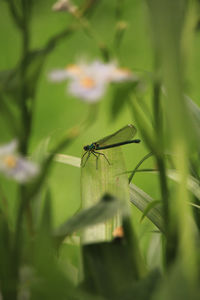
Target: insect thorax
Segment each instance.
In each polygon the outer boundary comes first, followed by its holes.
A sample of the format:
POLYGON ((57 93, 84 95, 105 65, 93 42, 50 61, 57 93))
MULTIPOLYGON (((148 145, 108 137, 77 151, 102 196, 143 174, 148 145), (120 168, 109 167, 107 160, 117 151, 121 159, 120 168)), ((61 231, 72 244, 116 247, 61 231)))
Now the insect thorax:
POLYGON ((96 148, 96 146, 93 142, 91 145, 87 145, 82 148, 86 151, 88 151, 95 150, 96 148))

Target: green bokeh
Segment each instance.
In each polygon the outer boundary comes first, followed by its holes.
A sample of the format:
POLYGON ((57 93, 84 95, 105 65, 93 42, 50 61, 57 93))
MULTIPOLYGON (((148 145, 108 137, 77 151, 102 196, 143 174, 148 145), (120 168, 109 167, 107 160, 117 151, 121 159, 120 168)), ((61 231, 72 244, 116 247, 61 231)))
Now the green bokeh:
MULTIPOLYGON (((40 142, 44 139, 59 132, 63 132, 77 124, 87 115, 89 108, 88 104, 72 97, 66 91, 66 83, 54 84, 48 81, 48 74, 51 70, 64 67, 68 64, 73 63, 82 58, 89 60, 100 58, 99 50, 91 39, 84 34, 83 30, 80 30, 72 36, 58 44, 47 60, 40 79, 36 100, 31 143, 31 150, 35 150, 40 142)), ((133 0, 128 0, 124 2, 123 20, 127 22, 128 26, 120 49, 113 49, 113 54, 118 60, 120 65, 141 72, 151 72, 153 63, 151 36, 145 2, 133 0)), ((80 206, 80 169, 54 162, 48 183, 52 191, 54 219, 54 225, 58 225, 75 213, 80 206)), ((83 146, 117 130, 127 124, 133 122, 132 116, 126 106, 116 121, 112 121, 110 112, 111 106, 112 88, 110 88, 99 104, 99 111, 96 120, 90 128, 70 145, 63 153, 80 157, 83 146)), ((31 30, 32 34, 31 41, 31 46, 41 48, 51 36, 71 23, 72 17, 64 13, 55 13, 50 10, 54 1, 37 1, 35 4, 31 30)), ((0 3, 0 37, 1 43, 0 70, 13 68, 18 61, 20 53, 20 36, 8 13, 6 1, 0 3)), ((113 8, 116 1, 105 1, 99 1, 98 7, 91 19, 92 26, 102 40, 111 47, 116 21, 113 8)), ((196 61, 199 52, 200 44, 199 36, 197 34, 194 45, 194 55, 191 59, 191 67, 188 71, 188 88, 195 100, 200 99, 200 90, 198 81, 200 70, 199 65, 196 61)), ((142 141, 141 144, 125 146, 123 150, 128 170, 132 170, 137 163, 148 151, 142 141)), ((151 176, 147 174, 136 174, 134 183, 142 188, 154 198, 159 199, 157 184, 157 175, 151 176)), ((149 222, 145 219, 141 225, 138 220, 142 214, 133 208, 133 219, 139 233, 149 232, 152 227, 148 226, 149 222)), ((5 128, 2 132, 1 140, 8 138, 5 128)), ((144 166, 155 166, 152 160, 144 166)), ((0 120, 1 127, 5 126, 2 120, 0 120)), ((137 137, 141 137, 139 131, 137 137)))
MULTIPOLYGON (((101 59, 99 51, 93 41, 89 38, 81 30, 72 36, 60 43, 47 59, 46 63, 41 76, 37 93, 35 108, 35 113, 33 123, 33 133, 31 143, 31 149, 35 150, 40 142, 44 139, 50 136, 66 130, 77 124, 79 121, 85 117, 89 109, 88 104, 72 97, 66 91, 66 83, 54 84, 48 81, 48 72, 54 69, 65 67, 67 64, 74 63, 81 58, 85 58, 89 61, 95 59, 101 59)), ((152 52, 150 42, 150 37, 147 26, 147 18, 144 2, 130 0, 125 2, 123 18, 128 24, 128 28, 125 34, 123 42, 119 51, 113 48, 113 53, 118 60, 121 66, 126 67, 139 71, 150 71, 152 64, 152 52)), ((54 162, 48 183, 52 192, 54 220, 54 225, 58 225, 77 211, 80 206, 80 169, 54 162)), ((68 148, 63 153, 80 157, 82 152, 82 146, 115 131, 127 124, 132 122, 132 116, 127 106, 114 123, 111 119, 111 106, 110 102, 112 95, 112 87, 107 92, 104 98, 99 104, 99 112, 96 121, 93 125, 68 148)), ((71 17, 64 13, 53 13, 50 8, 55 1, 37 1, 35 7, 32 22, 32 34, 31 41, 32 47, 42 47, 47 40, 54 34, 64 28, 71 21, 71 17)), ((0 36, 1 44, 0 69, 8 69, 14 67, 19 58, 20 50, 20 37, 17 29, 9 16, 6 4, 1 2, 0 15, 0 36)), ((112 44, 113 35, 116 22, 113 8, 116 1, 100 1, 98 8, 91 19, 92 25, 99 35, 110 47, 112 44)), ((147 152, 143 142, 139 145, 133 145, 125 146, 123 150, 128 170, 133 169, 136 164, 147 152)), ((157 197, 155 186, 157 182, 156 176, 150 179, 150 175, 135 175, 135 182, 136 184, 150 193, 153 197, 157 197)), ((139 230, 143 231, 138 221, 141 215, 141 213, 134 209, 133 219, 135 224, 139 230)), ((144 225, 150 222, 143 220, 144 225)), ((140 133, 136 136, 140 138, 140 133)))

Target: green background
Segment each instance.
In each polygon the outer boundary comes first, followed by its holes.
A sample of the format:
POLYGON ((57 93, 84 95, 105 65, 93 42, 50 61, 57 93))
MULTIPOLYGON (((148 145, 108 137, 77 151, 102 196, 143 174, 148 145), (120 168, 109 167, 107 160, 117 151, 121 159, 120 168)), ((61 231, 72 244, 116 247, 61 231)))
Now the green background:
MULTIPOLYGON (((50 136, 54 137, 61 132, 63 132, 77 124, 86 117, 89 110, 89 105, 78 99, 74 98, 66 92, 67 88, 67 82, 53 84, 48 81, 48 73, 54 69, 64 68, 67 64, 76 63, 80 58, 89 61, 101 58, 100 53, 93 40, 86 36, 82 29, 77 32, 57 45, 54 51, 48 57, 40 79, 36 99, 30 151, 35 151, 40 143, 50 136)), ((112 0, 99 1, 98 6, 91 19, 92 27, 103 42, 112 48, 113 58, 117 60, 120 66, 129 68, 134 71, 148 74, 153 68, 153 57, 151 35, 146 5, 144 1, 124 0, 123 20, 127 22, 128 26, 120 49, 113 49, 113 38, 116 25, 115 11, 114 10, 116 1, 112 0)), ((52 192, 54 221, 55 226, 60 224, 80 208, 80 169, 55 162, 52 167, 52 171, 48 181, 52 192)), ((83 146, 109 134, 129 123, 134 123, 127 105, 121 112, 117 119, 113 120, 111 101, 114 89, 110 86, 101 102, 98 103, 99 108, 98 115, 95 121, 87 131, 76 139, 63 153, 74 156, 81 157, 83 146)), ((32 48, 41 48, 51 36, 72 23, 72 17, 65 13, 56 13, 51 10, 54 1, 35 1, 33 17, 31 24, 31 42, 32 48)), ((0 66, 1 70, 13 68, 19 60, 20 52, 20 36, 8 13, 6 1, 0 2, 0 37, 1 45, 0 66)), ((200 45, 199 32, 195 37, 193 46, 193 53, 190 57, 190 67, 186 68, 188 95, 196 101, 200 98, 200 88, 199 84, 200 72, 200 63, 197 59, 199 55, 200 45)), ((132 170, 143 156, 149 152, 143 142, 142 144, 125 146, 123 149, 127 170, 132 170)), ((134 183, 146 191, 157 201, 160 197, 157 186, 157 176, 140 173, 135 176, 134 183)), ((132 218, 139 236, 141 243, 145 245, 152 234, 153 227, 146 218, 141 225, 139 221, 141 214, 136 208, 132 207, 132 218)), ((16 185, 12 182, 1 179, 4 185, 9 185, 10 200, 9 207, 9 212, 12 218, 14 213, 17 199, 14 197, 16 185)), ((0 120, 1 131, 0 138, 1 143, 7 142, 13 138, 8 133, 2 120, 0 120)), ((151 90, 147 90, 146 103, 150 102, 151 90)), ((159 237, 154 233, 153 238, 154 246, 159 237)), ((153 160, 143 166, 154 166, 153 160)), ((139 131, 136 138, 141 138, 139 131)))

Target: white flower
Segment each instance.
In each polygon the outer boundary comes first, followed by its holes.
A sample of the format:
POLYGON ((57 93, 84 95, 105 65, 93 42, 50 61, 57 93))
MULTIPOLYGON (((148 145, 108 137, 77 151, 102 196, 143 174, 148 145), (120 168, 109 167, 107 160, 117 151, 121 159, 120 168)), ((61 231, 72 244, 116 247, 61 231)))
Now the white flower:
POLYGON ((39 167, 37 165, 30 161, 24 158, 17 153, 17 147, 18 145, 16 140, 15 140, 10 143, 2 146, 0 148, 0 172, 7 176, 7 177, 12 178, 17 181, 21 183, 27 182, 28 181, 33 177, 37 175, 39 171, 39 167))
POLYGON ((80 76, 83 71, 81 67, 77 65, 69 65, 64 69, 59 69, 53 70, 53 71, 49 73, 48 77, 50 81, 55 82, 61 82, 66 80, 67 79, 76 79, 80 76))
POLYGON ((111 82, 118 82, 134 80, 136 79, 136 76, 133 76, 133 74, 129 69, 121 68, 118 67, 116 62, 111 62, 106 64, 99 61, 94 61, 94 62, 86 67, 85 66, 85 71, 86 73, 90 73, 93 77, 94 75, 97 80, 102 80, 108 83, 111 82))
POLYGON ((133 75, 131 71, 127 69, 119 68, 114 68, 111 73, 110 76, 110 81, 115 82, 132 81, 137 80, 137 77, 133 75))
POLYGON ((14 140, 8 144, 6 144, 0 147, 0 157, 1 159, 4 155, 8 155, 11 154, 17 150, 18 144, 16 140, 14 140))
POLYGON ((114 82, 118 82, 134 80, 136 79, 130 70, 118 68, 117 64, 115 62, 105 63, 97 60, 89 64, 82 62, 76 65, 68 65, 65 69, 52 71, 49 75, 50 80, 56 82, 62 81, 67 79, 71 80, 68 87, 69 92, 73 95, 88 102, 97 102, 102 98, 109 83, 114 82))
POLYGON ((108 63, 106 64, 101 62, 97 60, 92 63, 88 65, 83 65, 82 67, 84 71, 84 73, 91 77, 96 79, 96 81, 100 81, 105 83, 109 83, 110 81, 110 75, 113 70, 114 66, 113 63, 108 63))
POLYGON ((52 7, 52 10, 55 11, 68 11, 70 13, 74 13, 77 9, 77 7, 72 4, 70 0, 61 0, 57 1, 52 7))
POLYGON ((103 96, 105 92, 106 86, 104 82, 99 82, 92 78, 93 77, 89 77, 83 76, 85 77, 79 78, 76 80, 71 81, 68 87, 69 92, 76 97, 87 101, 88 102, 96 102, 103 96))
POLYGON ((48 76, 49 80, 53 82, 60 82, 65 80, 69 78, 68 72, 66 70, 62 70, 58 69, 59 70, 55 70, 51 72, 48 76))

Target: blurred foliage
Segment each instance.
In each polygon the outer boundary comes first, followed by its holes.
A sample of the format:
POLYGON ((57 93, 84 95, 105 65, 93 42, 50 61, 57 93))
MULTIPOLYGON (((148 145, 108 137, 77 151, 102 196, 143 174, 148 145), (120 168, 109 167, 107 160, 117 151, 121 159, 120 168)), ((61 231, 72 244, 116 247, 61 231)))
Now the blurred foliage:
POLYGON ((2 169, 0 176, 0 296, 3 300, 54 299, 94 300, 117 299, 199 299, 199 268, 199 232, 200 228, 199 155, 200 94, 199 81, 200 71, 199 0, 143 0, 88 0, 60 1, 67 6, 69 11, 52 11, 53 1, 8 0, 0 2, 0 36, 1 44, 0 67, 0 166, 3 162, 1 145, 6 144, 16 138, 19 142, 19 153, 24 157, 28 157, 40 164, 40 174, 31 182, 17 183, 4 176, 2 169), (82 61, 100 60, 105 63, 115 61, 120 66, 133 72, 134 81, 115 83, 108 87, 104 97, 97 103, 88 103, 74 97, 67 92, 65 83, 56 84, 48 80, 48 73, 55 69, 63 69, 67 66, 82 61), (83 145, 88 145, 130 123, 136 125, 141 144, 124 147, 126 167, 120 149, 109 149, 104 152, 111 163, 110 165, 102 157, 96 167, 96 157, 90 157, 86 166, 80 166, 83 145), (130 173, 129 182, 126 174, 130 173))

